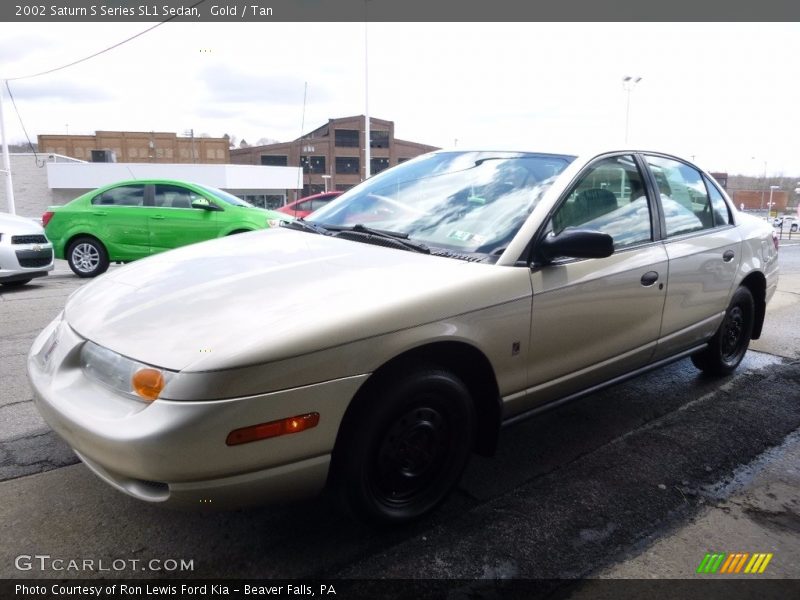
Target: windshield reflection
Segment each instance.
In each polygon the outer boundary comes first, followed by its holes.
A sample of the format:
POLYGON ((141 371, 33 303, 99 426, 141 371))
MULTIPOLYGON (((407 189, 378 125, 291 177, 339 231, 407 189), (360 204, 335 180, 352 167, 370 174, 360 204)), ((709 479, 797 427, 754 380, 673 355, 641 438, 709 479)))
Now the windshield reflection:
POLYGON ((571 161, 573 157, 553 155, 475 152, 445 152, 425 155, 383 172, 344 194, 326 206, 310 215, 309 220, 324 226, 350 227, 362 223, 374 229, 396 232, 427 245, 462 252, 491 253, 505 246, 514 236, 555 178, 571 161))

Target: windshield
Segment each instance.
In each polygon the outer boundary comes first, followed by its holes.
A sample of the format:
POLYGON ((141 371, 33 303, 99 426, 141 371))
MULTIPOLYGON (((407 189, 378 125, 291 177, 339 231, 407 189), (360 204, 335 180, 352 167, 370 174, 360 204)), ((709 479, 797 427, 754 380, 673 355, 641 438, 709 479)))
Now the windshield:
POLYGON ((229 204, 245 207, 253 207, 253 205, 225 191, 212 187, 199 184, 195 184, 200 188, 211 194, 218 199, 229 204))
POLYGON ((388 170, 359 185, 312 214, 308 220, 321 225, 351 227, 360 223, 374 229, 395 232, 431 246, 461 252, 492 253, 505 247, 522 225, 557 175, 571 162, 572 157, 551 155, 477 152, 445 152, 425 155, 388 170))

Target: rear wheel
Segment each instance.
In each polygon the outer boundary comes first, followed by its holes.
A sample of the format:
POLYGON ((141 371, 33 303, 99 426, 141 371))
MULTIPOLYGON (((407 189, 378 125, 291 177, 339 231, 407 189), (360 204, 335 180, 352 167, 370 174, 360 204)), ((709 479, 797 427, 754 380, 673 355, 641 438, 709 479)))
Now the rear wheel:
POLYGON ((401 524, 423 516, 443 501, 456 485, 468 460, 474 437, 474 408, 472 398, 465 384, 454 373, 433 367, 421 367, 402 371, 386 379, 362 400, 357 412, 345 424, 334 454, 333 463, 334 486, 349 512, 359 519, 378 524, 401 524))
POLYGON ((70 268, 78 277, 85 278, 98 276, 106 271, 109 265, 109 261, 107 252, 104 246, 97 239, 90 237, 79 237, 70 243, 67 253, 67 258, 70 268))
POLYGON ((720 326, 714 337, 705 349, 693 355, 691 360, 697 368, 711 375, 728 375, 736 369, 744 357, 750 342, 754 323, 754 302, 751 292, 745 287, 739 287, 734 294, 720 326))

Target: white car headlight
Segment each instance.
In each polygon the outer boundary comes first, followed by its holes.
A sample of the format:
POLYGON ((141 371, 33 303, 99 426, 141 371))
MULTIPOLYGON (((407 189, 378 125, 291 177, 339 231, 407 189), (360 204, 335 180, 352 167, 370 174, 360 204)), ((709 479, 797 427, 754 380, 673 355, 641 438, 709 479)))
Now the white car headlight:
POLYGON ((149 403, 157 399, 170 380, 174 377, 174 372, 161 369, 127 358, 92 342, 87 341, 81 350, 80 361, 83 371, 88 377, 130 397, 149 403))

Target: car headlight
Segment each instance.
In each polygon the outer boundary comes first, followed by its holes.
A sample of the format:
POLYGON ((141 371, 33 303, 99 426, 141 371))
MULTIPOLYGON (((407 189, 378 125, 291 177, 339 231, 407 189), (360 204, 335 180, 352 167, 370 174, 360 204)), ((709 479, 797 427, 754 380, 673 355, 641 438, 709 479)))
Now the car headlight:
POLYGON ((83 371, 88 377, 130 397, 149 403, 157 399, 170 380, 174 376, 174 372, 161 369, 127 358, 92 342, 86 342, 81 350, 80 361, 83 371))

